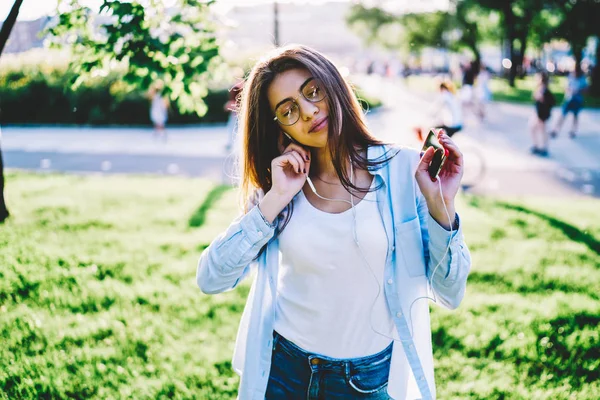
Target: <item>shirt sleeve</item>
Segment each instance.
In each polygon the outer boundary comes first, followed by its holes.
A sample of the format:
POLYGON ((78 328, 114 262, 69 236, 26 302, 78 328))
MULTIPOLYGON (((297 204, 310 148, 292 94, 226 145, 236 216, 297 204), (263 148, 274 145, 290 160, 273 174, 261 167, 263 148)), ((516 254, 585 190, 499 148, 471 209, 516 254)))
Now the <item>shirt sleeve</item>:
POLYGON ((262 249, 275 234, 275 224, 268 224, 259 210, 258 205, 254 205, 247 213, 234 220, 225 232, 218 236, 202 254, 199 259, 196 276, 198 285, 203 292, 209 294, 219 293, 233 288, 250 272, 250 265, 256 258, 262 249))
POLYGON ((431 284, 431 288, 439 302, 448 309, 456 309, 464 297, 466 289, 466 283, 471 265, 471 258, 469 250, 464 240, 462 225, 458 216, 458 230, 448 231, 437 223, 429 213, 426 202, 421 192, 417 189, 419 195, 417 202, 426 263, 427 276, 431 284))

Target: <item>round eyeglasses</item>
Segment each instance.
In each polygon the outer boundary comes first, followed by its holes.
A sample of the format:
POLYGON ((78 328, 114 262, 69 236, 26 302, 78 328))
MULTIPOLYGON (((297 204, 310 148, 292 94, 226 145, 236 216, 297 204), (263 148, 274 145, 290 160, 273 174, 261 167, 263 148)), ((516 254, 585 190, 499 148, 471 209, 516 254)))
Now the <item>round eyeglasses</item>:
MULTIPOLYGON (((300 106, 297 101, 298 97, 291 99, 286 99, 276 107, 274 121, 278 121, 281 125, 288 126, 295 124, 300 119, 300 106)), ((322 101, 326 96, 322 83, 317 78, 313 78, 305 82, 300 89, 300 93, 308 102, 315 103, 322 101)))

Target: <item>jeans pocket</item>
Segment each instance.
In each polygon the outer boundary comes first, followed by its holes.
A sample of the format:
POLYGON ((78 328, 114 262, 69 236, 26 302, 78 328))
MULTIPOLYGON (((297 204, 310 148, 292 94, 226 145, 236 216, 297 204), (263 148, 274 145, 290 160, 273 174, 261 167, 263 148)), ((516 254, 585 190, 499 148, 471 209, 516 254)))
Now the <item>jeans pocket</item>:
POLYGON ((386 363, 383 368, 367 369, 355 371, 351 372, 348 378, 348 384, 357 392, 363 394, 371 394, 379 392, 387 387, 389 374, 389 363, 386 363))

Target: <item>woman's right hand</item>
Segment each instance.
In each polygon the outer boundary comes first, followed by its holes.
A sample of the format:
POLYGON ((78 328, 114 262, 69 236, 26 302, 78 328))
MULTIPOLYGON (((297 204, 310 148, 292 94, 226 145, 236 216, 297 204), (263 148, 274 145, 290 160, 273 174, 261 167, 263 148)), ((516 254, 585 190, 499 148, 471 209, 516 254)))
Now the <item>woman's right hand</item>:
POLYGON ((259 205, 260 210, 269 223, 273 223, 279 214, 302 188, 307 178, 310 168, 310 152, 298 144, 292 143, 284 148, 280 140, 280 150, 282 150, 282 154, 271 161, 271 168, 272 186, 261 201, 259 205))
POLYGON ((271 164, 272 190, 276 195, 281 197, 289 202, 302 188, 307 178, 310 168, 310 152, 296 143, 292 143, 283 149, 282 155, 272 160, 271 164))

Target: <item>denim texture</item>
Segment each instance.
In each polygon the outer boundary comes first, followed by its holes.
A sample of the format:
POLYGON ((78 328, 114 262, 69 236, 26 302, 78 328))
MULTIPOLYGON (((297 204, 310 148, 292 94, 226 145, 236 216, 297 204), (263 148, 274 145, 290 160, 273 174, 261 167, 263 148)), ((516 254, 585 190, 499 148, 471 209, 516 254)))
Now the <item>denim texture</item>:
POLYGON ((393 343, 379 353, 365 357, 346 359, 338 359, 307 352, 274 331, 271 369, 265 399, 270 400, 295 400, 364 399, 377 400, 390 398, 387 393, 388 379, 392 353, 393 343))

